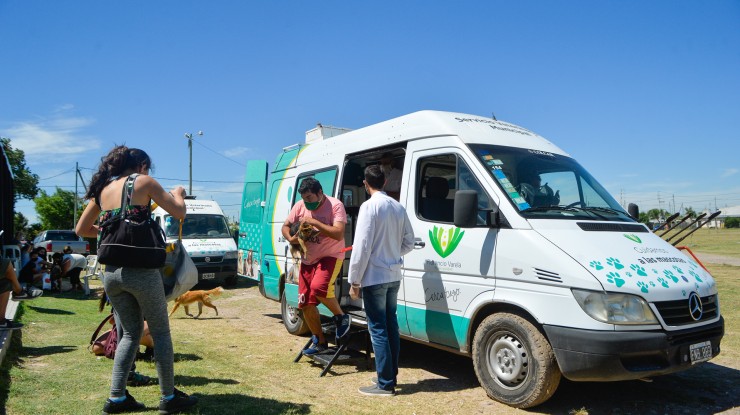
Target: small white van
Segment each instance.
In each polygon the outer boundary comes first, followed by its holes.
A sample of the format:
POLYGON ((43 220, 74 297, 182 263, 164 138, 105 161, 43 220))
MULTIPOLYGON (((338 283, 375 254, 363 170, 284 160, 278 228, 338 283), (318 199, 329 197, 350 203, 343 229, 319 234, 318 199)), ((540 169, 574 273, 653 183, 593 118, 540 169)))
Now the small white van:
MULTIPOLYGON (((198 200, 192 196, 187 196, 185 200, 186 208, 186 216, 182 228, 182 241, 186 250, 198 269, 199 281, 207 281, 222 282, 227 285, 232 285, 236 283, 237 261, 237 252, 236 243, 230 231, 225 217, 222 210, 216 201, 210 200, 198 200)), ((168 214, 163 208, 157 207, 152 214, 164 231, 168 242, 178 239, 179 222, 168 214)))
MULTIPOLYGON (((415 249, 404 257, 402 285, 398 295, 397 316, 402 337, 471 357, 478 380, 490 397, 515 407, 526 408, 541 404, 554 394, 562 376, 573 381, 612 381, 644 378, 688 369, 719 354, 724 328, 715 281, 705 268, 636 221, 636 209, 629 214, 578 162, 550 141, 525 128, 486 117, 449 112, 421 111, 335 136, 286 147, 270 170, 265 161, 248 162, 240 225, 240 248, 249 254, 262 295, 280 302, 284 325, 291 334, 304 334, 307 329, 296 309, 298 290, 292 270, 295 265, 280 229, 292 206, 301 198, 296 191, 305 177, 316 177, 325 193, 343 201, 347 214, 345 245, 351 245, 359 207, 367 198, 362 182, 364 168, 390 155, 402 175, 400 202, 405 206, 416 236, 415 249)), ((346 265, 335 289, 341 304, 357 324, 366 324, 362 302, 349 298, 346 265)), ((331 315, 322 305, 321 313, 331 315)))

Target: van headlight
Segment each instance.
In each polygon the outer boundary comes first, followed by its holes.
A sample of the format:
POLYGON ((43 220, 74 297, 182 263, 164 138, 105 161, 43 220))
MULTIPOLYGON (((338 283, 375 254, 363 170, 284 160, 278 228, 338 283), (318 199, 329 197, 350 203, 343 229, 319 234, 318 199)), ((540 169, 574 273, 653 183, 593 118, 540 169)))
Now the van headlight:
POLYGON ((237 257, 237 251, 228 251, 224 253, 223 259, 236 259, 237 257))
POLYGON ((572 289, 572 293, 580 306, 588 315, 598 321, 611 324, 620 325, 634 325, 659 324, 654 314, 645 300, 638 296, 634 295, 618 293, 609 293, 572 289))

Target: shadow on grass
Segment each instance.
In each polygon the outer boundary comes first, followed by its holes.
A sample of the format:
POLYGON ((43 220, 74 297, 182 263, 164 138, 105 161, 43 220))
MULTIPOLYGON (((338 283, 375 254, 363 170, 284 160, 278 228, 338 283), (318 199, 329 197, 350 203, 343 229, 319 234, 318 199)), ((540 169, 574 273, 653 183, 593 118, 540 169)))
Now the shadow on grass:
POLYGON ((544 404, 528 411, 545 414, 556 413, 566 413, 571 409, 584 408, 593 414, 610 413, 628 414, 679 413, 706 415, 727 411, 740 406, 740 395, 737 388, 740 383, 740 370, 711 363, 705 363, 694 368, 678 373, 653 378, 648 381, 594 382, 573 382, 563 379, 554 396, 544 404))
POLYGON ((29 309, 41 314, 60 315, 72 315, 76 314, 76 313, 66 310, 57 309, 53 308, 46 308, 42 307, 32 306, 28 306, 29 309))
POLYGON ((188 386, 201 386, 214 383, 228 385, 239 384, 239 382, 235 380, 231 379, 226 379, 210 378, 198 376, 176 375, 176 382, 183 385, 188 386))
POLYGON ((37 347, 23 347, 20 351, 19 356, 20 358, 27 357, 37 357, 50 355, 63 353, 67 353, 75 351, 78 349, 78 346, 73 346, 53 345, 55 346, 37 347))
POLYGON ((419 368, 436 375, 440 378, 425 379, 415 384, 399 384, 399 393, 410 394, 421 392, 451 392, 465 390, 480 387, 473 368, 472 361, 469 357, 454 354, 425 345, 409 341, 402 340, 399 365, 403 368, 419 368))
POLYGON ((282 315, 280 314, 264 314, 264 316, 273 318, 282 321, 282 315))
POLYGON ((198 361, 203 359, 199 355, 187 353, 174 353, 174 362, 193 361, 198 361))
POLYGON ((203 415, 212 414, 226 415, 231 414, 239 415, 248 414, 254 414, 267 415, 274 414, 297 415, 303 415, 311 413, 310 405, 299 403, 285 402, 272 399, 261 398, 238 394, 211 394, 205 395, 195 394, 199 398, 198 413, 203 415))

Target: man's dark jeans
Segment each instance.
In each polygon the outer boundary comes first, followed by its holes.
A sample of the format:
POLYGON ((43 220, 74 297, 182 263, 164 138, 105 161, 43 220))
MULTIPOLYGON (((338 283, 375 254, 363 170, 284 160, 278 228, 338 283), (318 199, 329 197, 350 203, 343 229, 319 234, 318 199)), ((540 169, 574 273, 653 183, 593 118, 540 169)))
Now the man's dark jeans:
POLYGON ((386 390, 395 389, 398 370, 400 346, 400 339, 397 315, 397 297, 401 281, 374 285, 362 288, 363 301, 375 356, 375 361, 378 378, 378 388, 386 390))

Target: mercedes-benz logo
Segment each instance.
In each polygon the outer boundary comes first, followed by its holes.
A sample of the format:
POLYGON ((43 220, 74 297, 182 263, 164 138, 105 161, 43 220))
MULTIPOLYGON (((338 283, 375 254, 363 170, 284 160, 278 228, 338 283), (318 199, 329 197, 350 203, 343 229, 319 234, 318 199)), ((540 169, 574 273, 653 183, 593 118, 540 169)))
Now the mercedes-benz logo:
POLYGON ((689 297, 689 312, 693 320, 698 321, 700 320, 703 314, 703 307, 700 296, 696 292, 692 292, 689 297))
POLYGON ((209 257, 205 257, 205 262, 210 262, 211 260, 211 258, 209 257))

